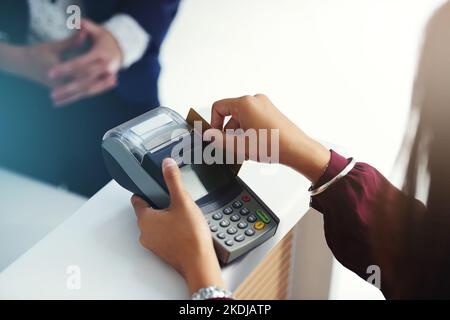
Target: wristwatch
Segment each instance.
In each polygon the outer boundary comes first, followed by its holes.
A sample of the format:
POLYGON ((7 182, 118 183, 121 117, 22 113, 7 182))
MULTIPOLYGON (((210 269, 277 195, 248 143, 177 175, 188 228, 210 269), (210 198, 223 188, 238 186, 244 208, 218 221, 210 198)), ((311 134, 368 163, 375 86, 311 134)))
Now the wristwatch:
POLYGON ((228 299, 232 299, 232 293, 228 290, 215 286, 211 286, 203 288, 200 289, 192 295, 192 300, 203 300, 223 298, 228 299))

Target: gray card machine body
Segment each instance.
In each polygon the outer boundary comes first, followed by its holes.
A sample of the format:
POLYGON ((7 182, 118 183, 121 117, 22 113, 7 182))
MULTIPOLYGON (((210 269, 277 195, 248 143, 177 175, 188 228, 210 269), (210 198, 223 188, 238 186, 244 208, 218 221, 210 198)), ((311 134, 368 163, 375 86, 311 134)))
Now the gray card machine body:
POLYGON ((171 109, 159 107, 125 123, 107 132, 103 138, 102 150, 106 166, 112 177, 123 187, 145 199, 153 208, 165 208, 169 206, 170 201, 168 192, 163 179, 161 166, 163 158, 172 157, 177 161, 185 187, 204 214, 212 234, 217 255, 220 261, 225 264, 241 256, 267 240, 275 234, 279 221, 277 217, 245 183, 226 165, 215 164, 211 165, 182 161, 187 157, 174 157, 171 150, 176 147, 180 150, 187 150, 194 156, 196 146, 205 147, 203 143, 193 143, 196 138, 202 140, 200 134, 194 131, 180 115, 171 109), (183 149, 179 144, 186 144, 183 149))

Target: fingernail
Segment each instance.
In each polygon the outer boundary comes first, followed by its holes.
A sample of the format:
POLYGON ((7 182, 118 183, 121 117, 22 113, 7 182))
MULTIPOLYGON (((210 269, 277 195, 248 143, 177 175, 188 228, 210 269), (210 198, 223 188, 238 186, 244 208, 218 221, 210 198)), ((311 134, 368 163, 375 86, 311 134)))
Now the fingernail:
POLYGON ((130 200, 132 201, 130 202, 134 205, 137 199, 136 200, 136 196, 133 195, 130 200))
POLYGON ((171 158, 165 158, 162 163, 162 167, 163 169, 168 168, 174 166, 178 166, 175 160, 171 158))

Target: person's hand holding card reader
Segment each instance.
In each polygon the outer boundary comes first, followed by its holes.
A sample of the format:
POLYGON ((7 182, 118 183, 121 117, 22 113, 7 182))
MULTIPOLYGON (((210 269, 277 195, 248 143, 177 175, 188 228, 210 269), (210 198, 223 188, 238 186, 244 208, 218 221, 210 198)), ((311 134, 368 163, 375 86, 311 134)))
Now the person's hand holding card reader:
POLYGON ((176 112, 167 108, 159 107, 121 125, 107 132, 104 137, 102 147, 106 167, 113 178, 123 187, 143 198, 154 208, 167 208, 170 203, 169 195, 163 179, 161 166, 163 159, 170 157, 174 158, 180 168, 182 179, 186 189, 205 215, 212 234, 217 255, 221 262, 227 263, 239 257, 265 241, 275 234, 279 221, 275 215, 235 173, 230 166, 222 164, 195 164, 194 157, 197 148, 204 148, 200 133, 195 132, 192 126, 176 112), (179 153, 175 158, 172 151, 175 147, 190 153, 190 157, 179 153), (184 163, 186 158, 192 159, 189 163, 184 163))

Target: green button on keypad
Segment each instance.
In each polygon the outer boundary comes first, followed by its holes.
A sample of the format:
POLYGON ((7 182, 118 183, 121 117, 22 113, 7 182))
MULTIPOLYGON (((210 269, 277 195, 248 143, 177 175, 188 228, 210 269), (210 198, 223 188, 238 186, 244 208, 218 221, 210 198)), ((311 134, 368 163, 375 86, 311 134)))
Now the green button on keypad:
POLYGON ((271 220, 269 215, 261 209, 257 209, 256 212, 255 212, 259 219, 266 224, 270 223, 271 220))

